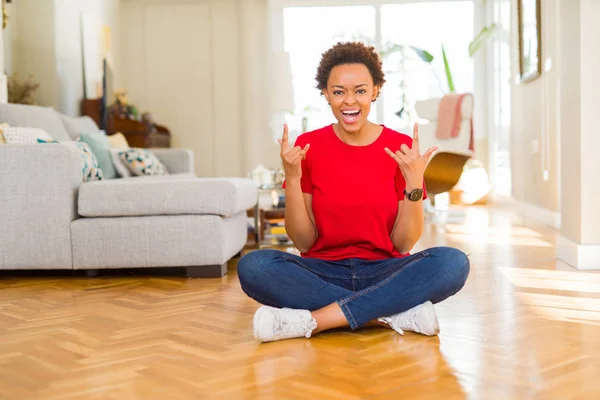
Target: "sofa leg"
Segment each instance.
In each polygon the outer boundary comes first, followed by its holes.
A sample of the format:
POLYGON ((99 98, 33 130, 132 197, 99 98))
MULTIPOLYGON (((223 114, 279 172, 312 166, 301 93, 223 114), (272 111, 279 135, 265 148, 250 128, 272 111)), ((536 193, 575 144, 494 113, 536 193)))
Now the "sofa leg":
POLYGON ((91 277, 89 278, 97 277, 99 271, 96 269, 86 269, 85 271, 86 277, 91 277))
POLYGON ((186 276, 189 278, 218 278, 224 276, 227 272, 227 263, 220 265, 191 266, 186 267, 186 276))

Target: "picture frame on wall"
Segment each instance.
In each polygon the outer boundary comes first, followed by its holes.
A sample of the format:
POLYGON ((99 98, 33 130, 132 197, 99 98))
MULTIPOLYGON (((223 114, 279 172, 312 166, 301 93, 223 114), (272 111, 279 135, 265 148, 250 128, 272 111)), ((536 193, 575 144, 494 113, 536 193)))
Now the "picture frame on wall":
POLYGON ((541 74, 542 67, 541 42, 541 0, 517 0, 518 10, 519 57, 520 75, 521 82, 528 82, 538 78, 541 74))

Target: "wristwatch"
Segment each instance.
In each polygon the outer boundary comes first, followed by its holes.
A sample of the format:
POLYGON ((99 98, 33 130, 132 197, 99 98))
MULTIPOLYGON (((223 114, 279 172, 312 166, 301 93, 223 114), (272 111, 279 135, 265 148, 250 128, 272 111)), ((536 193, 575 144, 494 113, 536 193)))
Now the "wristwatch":
POLYGON ((415 202, 421 200, 421 199, 423 195, 423 189, 415 189, 410 192, 407 192, 405 188, 404 193, 406 198, 411 201, 415 202))

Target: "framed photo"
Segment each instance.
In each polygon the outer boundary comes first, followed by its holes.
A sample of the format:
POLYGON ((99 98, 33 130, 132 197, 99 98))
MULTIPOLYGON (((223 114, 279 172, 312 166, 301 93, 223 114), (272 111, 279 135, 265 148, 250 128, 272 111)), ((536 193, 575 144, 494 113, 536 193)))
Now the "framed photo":
POLYGON ((519 57, 520 69, 520 78, 521 82, 527 82, 535 79, 541 75, 541 28, 540 24, 541 20, 541 0, 517 0, 518 8, 519 57))

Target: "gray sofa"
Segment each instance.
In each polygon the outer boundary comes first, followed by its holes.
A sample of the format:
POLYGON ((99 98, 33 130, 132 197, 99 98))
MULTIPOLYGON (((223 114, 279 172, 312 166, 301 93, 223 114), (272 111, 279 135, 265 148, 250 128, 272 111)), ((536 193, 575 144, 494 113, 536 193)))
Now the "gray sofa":
MULTIPOLYGON (((210 277, 225 275, 227 261, 241 251, 247 239, 247 223, 246 210, 254 206, 257 200, 257 186, 252 180, 243 178, 197 178, 193 172, 193 153, 183 149, 151 149, 169 170, 170 175, 122 178, 82 183, 81 155, 72 147, 59 144, 15 145, 0 144, 0 269, 8 270, 31 269, 64 269, 87 270, 94 274, 98 269, 156 267, 185 267, 189 277, 210 277)), ((91 119, 66 117, 49 108, 7 104, 0 104, 0 122, 15 126, 41 128, 58 141, 73 140, 79 133, 99 129, 91 119)))

